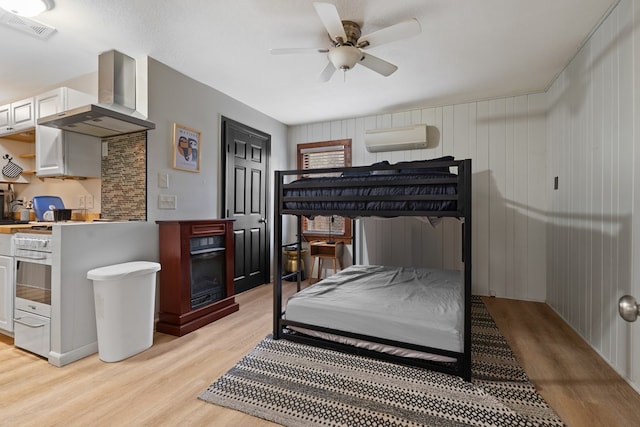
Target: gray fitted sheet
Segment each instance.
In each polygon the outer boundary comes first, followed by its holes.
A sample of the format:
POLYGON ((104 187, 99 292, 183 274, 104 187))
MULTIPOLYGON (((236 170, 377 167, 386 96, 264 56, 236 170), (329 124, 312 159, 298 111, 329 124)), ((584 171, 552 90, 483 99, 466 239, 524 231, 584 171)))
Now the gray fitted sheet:
POLYGON ((349 267, 305 289, 289 298, 286 309, 285 319, 323 327, 457 352, 463 352, 464 309, 463 278, 461 271, 406 267, 370 266, 357 265, 349 267))

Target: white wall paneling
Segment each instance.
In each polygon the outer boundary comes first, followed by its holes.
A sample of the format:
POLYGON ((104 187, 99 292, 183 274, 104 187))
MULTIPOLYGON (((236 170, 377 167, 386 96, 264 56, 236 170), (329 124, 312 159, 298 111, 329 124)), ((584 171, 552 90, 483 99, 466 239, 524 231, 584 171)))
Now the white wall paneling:
MULTIPOLYGON (((385 159, 392 162, 433 158, 448 154, 473 159, 473 291, 478 294, 547 302, 606 360, 640 390, 640 327, 623 322, 617 315, 617 300, 626 292, 640 297, 640 251, 640 185, 635 185, 636 171, 640 169, 640 131, 640 0, 622 0, 545 93, 399 112, 333 122, 294 126, 289 134, 289 142, 295 151, 295 143, 342 138, 353 138, 353 165, 366 165, 385 159), (372 154, 364 151, 363 136, 365 129, 394 127, 421 123, 429 125, 429 147, 422 150, 372 154), (558 177, 558 189, 554 190, 554 177, 558 177)), ((434 266, 440 268, 459 268, 459 228, 452 219, 434 228, 407 218, 387 221, 365 220, 360 223, 360 262, 434 266), (391 241, 401 235, 402 246, 391 241)))
MULTIPOLYGON (((606 19, 550 88, 548 92, 547 153, 549 199, 547 257, 547 301, 575 330, 619 372, 638 387, 640 343, 633 350, 631 336, 640 337, 638 326, 625 323, 617 314, 617 301, 624 293, 634 293, 639 298, 639 263, 632 261, 638 258, 640 243, 640 186, 633 172, 640 169, 637 126, 640 121, 640 32, 638 28, 640 5, 639 0, 623 0, 606 19), (552 190, 554 176, 559 177, 559 189, 552 190)), ((545 195, 541 193, 528 197, 542 203, 545 195)), ((544 155, 542 153, 530 153, 528 157, 544 155)))
MULTIPOLYGON (((352 138, 353 166, 362 166, 385 160, 394 163, 401 161, 427 159, 448 155, 473 159, 473 290, 478 294, 544 301, 546 289, 545 227, 544 216, 545 209, 546 135, 544 110, 546 94, 534 94, 516 97, 421 109, 321 123, 293 126, 289 132, 290 151, 295 152, 296 143, 352 138), (363 139, 365 130, 405 126, 413 124, 428 124, 429 146, 425 149, 377 153, 366 153, 363 139)), ((397 218, 389 220, 368 219, 359 221, 358 262, 365 263, 426 266, 456 269, 461 269, 461 234, 459 220, 447 218, 437 228, 413 218, 397 218)))

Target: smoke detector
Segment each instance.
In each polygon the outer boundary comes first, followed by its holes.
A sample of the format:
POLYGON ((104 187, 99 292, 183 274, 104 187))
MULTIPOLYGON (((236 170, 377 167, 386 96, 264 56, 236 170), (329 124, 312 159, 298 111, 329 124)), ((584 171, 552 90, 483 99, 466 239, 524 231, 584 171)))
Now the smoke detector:
POLYGON ((19 16, 4 10, 0 8, 0 24, 28 34, 43 40, 47 39, 57 30, 54 28, 49 26, 25 17, 19 16))

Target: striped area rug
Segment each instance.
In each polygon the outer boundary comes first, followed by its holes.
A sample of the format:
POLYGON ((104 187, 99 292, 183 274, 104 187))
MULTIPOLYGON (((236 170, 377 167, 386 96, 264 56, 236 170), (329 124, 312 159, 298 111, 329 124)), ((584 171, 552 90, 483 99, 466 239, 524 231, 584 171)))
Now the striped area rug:
POLYGON ((287 426, 529 426, 563 426, 562 422, 537 392, 516 360, 511 350, 480 299, 474 297, 472 311, 472 382, 468 383, 457 377, 420 368, 410 367, 309 346, 284 340, 273 340, 268 337, 224 375, 199 395, 200 399, 287 426))

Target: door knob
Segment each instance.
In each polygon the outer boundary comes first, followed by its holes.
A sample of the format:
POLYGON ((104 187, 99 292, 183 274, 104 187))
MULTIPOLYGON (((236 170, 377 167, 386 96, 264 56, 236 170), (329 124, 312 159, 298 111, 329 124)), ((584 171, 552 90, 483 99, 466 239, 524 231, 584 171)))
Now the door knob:
POLYGON ((261 218, 257 221, 260 223, 265 223, 265 224, 267 223, 267 219, 265 218, 261 218))
POLYGON ((619 299, 619 314, 624 320, 628 322, 632 322, 636 321, 640 312, 640 307, 634 297, 629 295, 625 295, 619 299))

